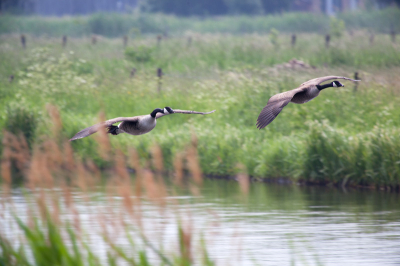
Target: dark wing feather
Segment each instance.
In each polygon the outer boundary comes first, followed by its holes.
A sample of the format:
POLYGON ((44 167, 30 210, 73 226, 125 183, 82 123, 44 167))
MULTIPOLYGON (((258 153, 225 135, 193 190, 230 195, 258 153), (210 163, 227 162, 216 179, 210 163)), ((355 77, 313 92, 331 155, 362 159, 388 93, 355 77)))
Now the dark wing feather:
POLYGON ((275 95, 270 98, 267 104, 263 109, 259 115, 256 124, 258 129, 262 129, 274 120, 282 110, 291 100, 295 94, 305 90, 304 86, 290 91, 280 93, 275 95))
POLYGON ((101 128, 105 128, 110 126, 115 123, 125 121, 130 121, 136 118, 137 117, 119 117, 117 118, 111 119, 104 122, 100 123, 97 124, 84 129, 77 133, 75 136, 70 139, 70 141, 83 138, 95 133, 101 129, 101 128))
POLYGON ((321 77, 309 80, 300 85, 303 86, 305 86, 318 85, 326 81, 334 79, 341 79, 353 81, 359 81, 361 80, 356 80, 345 77, 339 76, 324 76, 326 77, 321 77))
MULTIPOLYGON (((186 114, 198 114, 205 115, 210 114, 214 112, 215 112, 215 110, 208 112, 201 112, 185 110, 173 109, 174 113, 171 113, 173 114, 177 113, 186 114)), ((164 116, 169 115, 171 114, 158 113, 156 115, 156 119, 158 119, 164 116)))

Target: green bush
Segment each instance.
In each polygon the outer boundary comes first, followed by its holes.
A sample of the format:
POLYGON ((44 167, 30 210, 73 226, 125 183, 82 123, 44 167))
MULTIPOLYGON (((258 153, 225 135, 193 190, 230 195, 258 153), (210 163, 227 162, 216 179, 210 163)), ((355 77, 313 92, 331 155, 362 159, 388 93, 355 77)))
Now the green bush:
POLYGON ((139 46, 137 47, 127 47, 125 50, 125 55, 126 59, 135 63, 144 63, 149 62, 153 60, 153 55, 154 49, 153 47, 143 46, 139 46))
POLYGON ((343 20, 332 17, 331 19, 330 17, 330 32, 331 36, 338 38, 342 37, 346 29, 345 24, 345 23, 343 20))
POLYGON ((400 185, 400 135, 398 129, 382 129, 376 128, 370 132, 354 135, 348 133, 329 126, 325 120, 322 124, 316 122, 311 124, 310 133, 306 143, 306 150, 304 168, 304 178, 310 181, 323 183, 330 182, 337 184, 341 184, 384 185, 396 186, 400 185))
POLYGON ((29 147, 31 147, 35 139, 36 128, 38 124, 37 115, 33 112, 29 110, 22 106, 16 105, 9 105, 6 109, 6 117, 4 127, 5 130, 15 135, 19 135, 22 134, 28 143, 29 147))
POLYGON ((271 43, 276 47, 278 46, 278 43, 279 31, 274 28, 272 28, 269 35, 271 43))
POLYGON ((88 21, 89 28, 91 33, 113 37, 121 36, 127 33, 132 28, 134 23, 133 20, 128 17, 117 14, 112 14, 99 13, 89 16, 88 21))

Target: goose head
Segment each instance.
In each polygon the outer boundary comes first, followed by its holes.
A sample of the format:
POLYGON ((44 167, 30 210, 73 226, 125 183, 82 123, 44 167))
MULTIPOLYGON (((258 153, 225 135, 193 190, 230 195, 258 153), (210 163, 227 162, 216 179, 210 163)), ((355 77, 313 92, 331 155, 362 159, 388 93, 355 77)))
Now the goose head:
POLYGON ((164 107, 163 112, 165 114, 173 114, 174 112, 172 108, 168 107, 164 107))
POLYGON ((333 81, 332 83, 332 87, 344 87, 344 85, 338 81, 333 81))

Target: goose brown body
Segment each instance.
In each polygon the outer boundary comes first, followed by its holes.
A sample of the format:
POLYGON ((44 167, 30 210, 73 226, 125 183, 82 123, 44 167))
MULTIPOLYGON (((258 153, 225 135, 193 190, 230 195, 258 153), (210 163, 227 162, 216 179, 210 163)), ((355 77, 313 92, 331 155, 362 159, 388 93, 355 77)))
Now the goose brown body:
POLYGON ((92 126, 84 129, 79 132, 73 137, 69 140, 71 141, 83 138, 93 134, 102 129, 107 129, 107 133, 111 134, 116 135, 123 133, 134 135, 141 135, 149 132, 155 128, 158 119, 164 116, 176 113, 187 114, 199 114, 204 115, 213 113, 215 110, 208 112, 199 112, 195 111, 181 110, 177 109, 173 110, 169 107, 165 107, 164 109, 155 108, 151 114, 132 117, 120 117, 112 119, 106 121, 92 126), (119 122, 121 123, 118 126, 112 125, 119 122))
POLYGON ((262 129, 274 120, 286 105, 290 102, 298 104, 302 104, 307 102, 313 99, 318 96, 321 90, 328 87, 338 87, 337 83, 344 87, 339 81, 335 81, 330 84, 320 85, 320 84, 326 81, 334 79, 341 79, 355 81, 359 81, 348 78, 339 76, 327 76, 313 79, 303 83, 298 88, 288 91, 277 94, 271 97, 268 102, 259 115, 256 124, 258 129, 262 129))
POLYGON ((118 126, 119 132, 117 133, 125 133, 133 135, 141 135, 149 132, 153 129, 155 128, 157 122, 156 118, 154 118, 148 115, 143 115, 145 116, 139 116, 134 119, 132 119, 128 121, 122 121, 118 126))

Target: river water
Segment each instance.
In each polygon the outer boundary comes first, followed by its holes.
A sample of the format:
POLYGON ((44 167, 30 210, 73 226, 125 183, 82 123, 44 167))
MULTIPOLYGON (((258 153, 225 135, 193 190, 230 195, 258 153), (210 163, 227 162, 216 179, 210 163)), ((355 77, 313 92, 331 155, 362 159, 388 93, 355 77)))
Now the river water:
MULTIPOLYGON (((252 183, 248 196, 241 195, 237 182, 233 181, 207 179, 203 184, 197 197, 185 191, 174 190, 173 196, 168 197, 166 205, 160 206, 144 200, 141 209, 142 225, 150 241, 161 244, 166 253, 177 251, 177 233, 178 223, 193 233, 193 252, 195 257, 199 255, 202 238, 210 257, 219 265, 400 265, 400 197, 398 193, 370 190, 346 190, 322 187, 305 187, 294 185, 281 185, 258 183, 252 183)), ((115 219, 120 219, 121 213, 126 214, 122 207, 120 198, 116 197, 111 201, 101 189, 93 192, 89 200, 83 200, 84 196, 79 191, 73 193, 82 225, 82 230, 89 240, 90 245, 99 257, 106 259, 107 248, 99 234, 101 227, 99 220, 109 222, 115 219)), ((19 188, 13 190, 13 210, 20 216, 25 217, 30 204, 19 188)), ((13 225, 11 214, 6 211, 12 209, 3 206, 1 222, 8 237, 14 237, 18 230, 13 225)), ((128 248, 129 244, 123 232, 115 233, 115 242, 128 248)), ((63 214, 66 220, 69 214, 63 214)), ((154 254, 153 259, 158 260, 154 254)))

